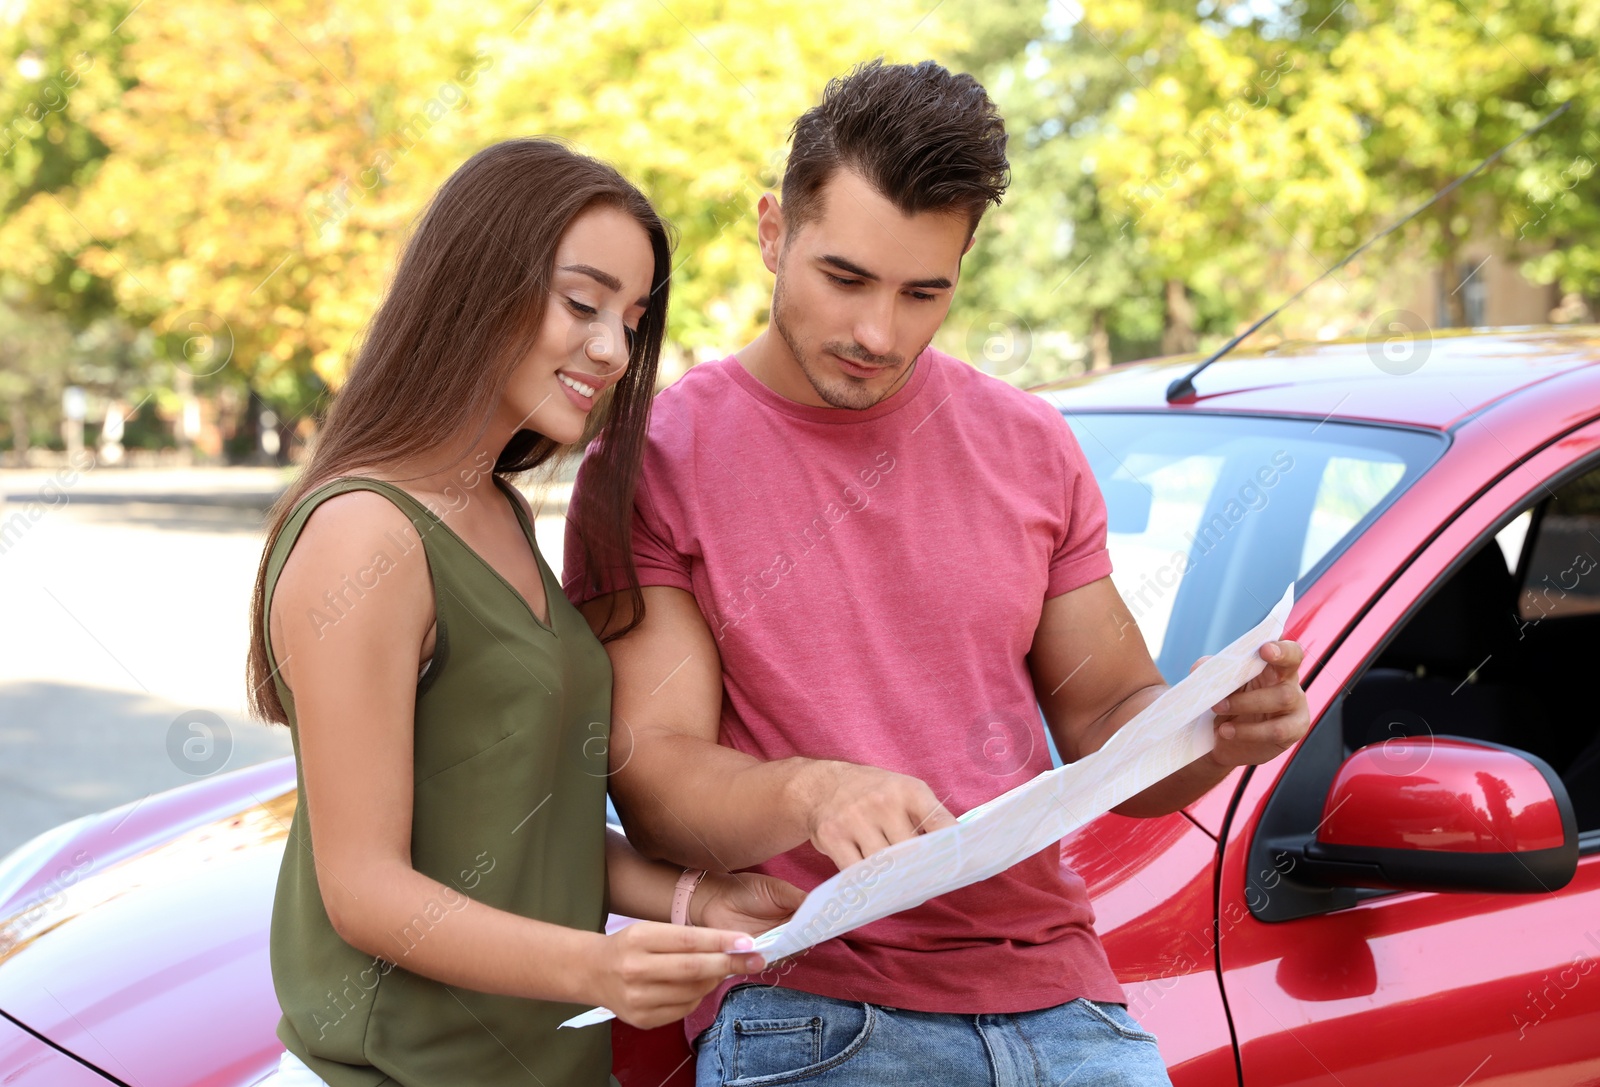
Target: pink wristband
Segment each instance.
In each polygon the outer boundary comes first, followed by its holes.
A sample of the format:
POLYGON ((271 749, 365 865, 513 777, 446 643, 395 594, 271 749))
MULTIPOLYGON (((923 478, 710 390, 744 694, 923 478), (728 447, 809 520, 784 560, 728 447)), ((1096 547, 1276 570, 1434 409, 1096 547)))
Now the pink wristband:
POLYGON ((671 923, 693 926, 688 916, 688 907, 694 891, 707 874, 706 870, 696 869, 686 869, 677 881, 673 896, 671 911, 671 923))

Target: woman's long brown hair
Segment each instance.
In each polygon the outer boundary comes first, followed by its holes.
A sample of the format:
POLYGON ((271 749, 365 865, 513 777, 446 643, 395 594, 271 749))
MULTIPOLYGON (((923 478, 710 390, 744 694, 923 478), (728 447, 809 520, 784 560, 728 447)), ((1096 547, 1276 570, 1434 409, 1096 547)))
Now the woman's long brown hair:
MULTIPOLYGON (((436 462, 440 469, 461 458, 481 437, 513 371, 532 349, 542 327, 557 245, 571 221, 593 204, 616 207, 631 215, 648 233, 654 256, 652 288, 627 369, 591 416, 585 485, 573 510, 591 576, 602 570, 620 571, 631 608, 629 622, 606 632, 606 641, 621 636, 643 619, 643 598, 630 547, 632 510, 666 320, 671 250, 666 226, 641 192, 614 169, 548 138, 506 140, 480 151, 458 169, 435 194, 405 248, 385 297, 366 330, 353 367, 318 433, 310 461, 268 513, 266 538, 252 596, 247 677, 251 713, 265 721, 287 723, 268 657, 265 590, 268 564, 284 526, 302 496, 357 467, 391 468, 436 462)), ((519 430, 497 457, 495 475, 512 475, 530 470, 564 451, 555 441, 530 430, 519 430)))

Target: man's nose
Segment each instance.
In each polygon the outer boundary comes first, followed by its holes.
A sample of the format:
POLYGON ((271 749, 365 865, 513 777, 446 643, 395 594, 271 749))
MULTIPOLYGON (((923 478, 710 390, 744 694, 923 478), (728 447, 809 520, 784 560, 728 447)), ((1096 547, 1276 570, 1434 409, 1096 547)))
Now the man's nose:
POLYGON ((858 346, 865 352, 875 356, 890 355, 894 346, 893 300, 885 304, 875 304, 861 314, 855 324, 853 335, 858 346))

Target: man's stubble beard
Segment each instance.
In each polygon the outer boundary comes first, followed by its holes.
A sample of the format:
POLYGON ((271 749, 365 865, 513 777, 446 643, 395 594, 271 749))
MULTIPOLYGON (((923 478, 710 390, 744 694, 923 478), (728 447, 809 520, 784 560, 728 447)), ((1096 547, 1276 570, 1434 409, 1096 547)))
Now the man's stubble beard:
MULTIPOLYGON (((819 397, 831 407, 852 410, 866 410, 899 390, 909 378, 916 365, 915 359, 904 375, 881 394, 876 396, 848 376, 841 377, 838 384, 826 383, 797 339, 790 330, 784 316, 786 301, 781 259, 776 279, 771 322, 805 377, 819 397)), ((848 357, 854 357, 856 352, 838 352, 848 357)))

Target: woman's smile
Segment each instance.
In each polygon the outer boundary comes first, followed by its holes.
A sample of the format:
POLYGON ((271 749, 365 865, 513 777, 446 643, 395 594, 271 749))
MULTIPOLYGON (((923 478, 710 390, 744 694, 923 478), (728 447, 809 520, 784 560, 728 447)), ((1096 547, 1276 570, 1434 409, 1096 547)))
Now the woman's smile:
POLYGON ((591 408, 597 395, 604 385, 597 386, 586 382, 564 371, 557 371, 555 376, 574 405, 586 412, 591 408))

